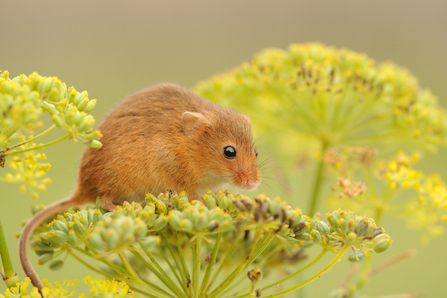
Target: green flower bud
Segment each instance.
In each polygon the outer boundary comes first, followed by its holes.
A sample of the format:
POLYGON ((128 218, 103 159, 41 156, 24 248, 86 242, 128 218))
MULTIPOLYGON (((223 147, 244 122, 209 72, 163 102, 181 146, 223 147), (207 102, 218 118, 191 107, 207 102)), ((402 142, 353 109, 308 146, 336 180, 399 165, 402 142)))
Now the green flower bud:
POLYGON ((379 242, 374 245, 374 250, 376 253, 380 253, 385 251, 390 247, 392 242, 391 239, 387 238, 389 239, 379 241, 379 242))
POLYGON ((53 259, 54 255, 53 253, 48 253, 41 255, 39 258, 39 260, 40 264, 44 264, 52 259, 53 259))
POLYGON ((54 231, 54 239, 60 244, 66 243, 68 241, 68 237, 67 233, 64 232, 59 230, 55 230, 57 231, 54 231))
MULTIPOLYGON (((83 93, 77 93, 75 96, 74 101, 73 99, 73 104, 78 107, 84 100, 88 98, 88 93, 85 91, 81 92, 83 93)), ((69 99, 70 101, 70 98, 69 99)))
POLYGON ((78 244, 78 239, 76 234, 74 230, 72 229, 71 229, 68 234, 68 241, 71 246, 76 247, 78 244))
POLYGON ((342 232, 346 234, 348 232, 349 226, 348 228, 348 223, 345 219, 341 218, 340 217, 337 221, 337 224, 342 232))
POLYGON ((58 270, 62 268, 64 264, 64 261, 60 260, 56 260, 52 262, 51 262, 49 266, 50 269, 53 270, 58 270))
POLYGON ((96 140, 92 140, 92 141, 87 143, 87 145, 91 148, 98 149, 102 147, 102 143, 100 141, 96 140))
POLYGON ((322 240, 322 239, 321 235, 319 231, 314 230, 312 231, 316 231, 314 235, 313 236, 313 242, 316 244, 320 244, 322 240))
POLYGON ((180 223, 180 227, 182 231, 189 232, 191 232, 193 230, 194 226, 192 222, 188 219, 183 219, 180 223))
POLYGON ((330 229, 327 223, 322 221, 319 221, 316 226, 317 226, 317 228, 321 233, 326 234, 330 232, 330 229))
POLYGON ((366 257, 363 251, 359 252, 357 252, 353 254, 351 254, 348 258, 349 261, 352 262, 356 262, 363 261, 366 257))
POLYGON ((169 220, 167 216, 161 215, 155 222, 153 227, 155 231, 160 231, 165 228, 169 220))
POLYGON ((60 116, 56 114, 53 114, 51 118, 54 123, 59 127, 63 128, 65 127, 65 123, 64 122, 60 116))
POLYGON ((213 196, 209 195, 204 195, 202 199, 203 199, 209 209, 213 209, 216 208, 217 205, 216 200, 213 196))
POLYGON ((140 243, 143 248, 147 250, 151 250, 155 248, 161 241, 161 238, 157 236, 150 236, 141 240, 140 243))
POLYGON ((64 220, 56 220, 53 225, 54 229, 59 230, 67 234, 68 234, 69 230, 67 224, 68 223, 64 220))
POLYGON ((350 245, 354 244, 355 243, 357 239, 357 235, 353 232, 349 232, 349 233, 346 238, 346 243, 350 245))
POLYGON ((95 209, 94 212, 94 214, 92 219, 93 225, 96 225, 97 222, 101 220, 103 220, 103 216, 100 210, 99 209, 95 209))
POLYGON ((88 98, 86 98, 82 100, 77 106, 78 110, 80 111, 84 111, 84 110, 87 106, 89 102, 88 98))
POLYGON ((74 230, 79 238, 80 237, 81 237, 85 236, 86 232, 86 228, 85 227, 80 221, 76 221, 74 225, 74 230))
POLYGON ((329 213, 327 215, 327 219, 332 228, 332 229, 337 230, 339 227, 337 221, 337 219, 333 214, 329 213))
POLYGON ((96 249, 100 250, 104 248, 104 243, 101 236, 99 232, 93 232, 89 235, 88 239, 89 243, 96 249))
POLYGON ((200 231, 204 229, 208 226, 209 222, 209 217, 207 213, 203 212, 201 212, 195 217, 194 222, 194 226, 196 230, 200 231))
POLYGON ((95 107, 96 105, 96 101, 98 100, 94 99, 88 102, 88 103, 83 110, 79 109, 79 110, 84 112, 87 113, 91 112, 95 107))
MULTIPOLYGON (((107 243, 110 248, 114 248, 118 245, 119 241, 119 236, 117 232, 114 229, 110 228, 109 228, 102 233, 104 241, 107 243)), ((123 238, 125 238, 124 236, 123 238)))

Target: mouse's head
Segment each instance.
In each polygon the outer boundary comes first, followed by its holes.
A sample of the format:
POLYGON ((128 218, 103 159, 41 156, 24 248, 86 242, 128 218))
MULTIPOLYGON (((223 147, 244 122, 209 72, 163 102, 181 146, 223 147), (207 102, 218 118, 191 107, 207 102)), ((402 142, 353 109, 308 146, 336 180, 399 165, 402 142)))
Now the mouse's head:
POLYGON ((217 112, 207 114, 188 112, 184 112, 182 116, 182 121, 185 135, 187 136, 192 149, 195 153, 192 153, 194 160, 210 179, 215 178, 231 184, 237 187, 250 190, 254 189, 260 184, 261 176, 257 161, 257 152, 252 138, 251 129, 251 123, 248 117, 237 112, 219 107, 217 107, 217 112))

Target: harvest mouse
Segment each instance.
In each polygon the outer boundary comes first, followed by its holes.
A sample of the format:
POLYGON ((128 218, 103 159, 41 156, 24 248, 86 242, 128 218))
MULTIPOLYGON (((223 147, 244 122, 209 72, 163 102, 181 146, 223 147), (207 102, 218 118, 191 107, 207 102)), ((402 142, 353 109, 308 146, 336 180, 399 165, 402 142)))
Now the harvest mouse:
POLYGON ((102 134, 101 141, 103 145, 100 149, 86 148, 81 158, 78 174, 77 186, 70 197, 54 203, 37 213, 25 226, 19 240, 19 255, 23 269, 34 285, 42 290, 43 285, 29 260, 28 245, 34 229, 47 218, 71 207, 95 202, 97 197, 101 197, 99 205, 110 212, 125 201, 143 202, 146 193, 156 194, 171 189, 178 191, 185 190, 191 200, 196 200, 208 190, 217 191, 227 184, 246 189, 255 189, 259 184, 262 177, 257 163, 257 154, 251 133, 251 123, 248 117, 232 110, 227 109, 207 101, 186 88, 173 84, 158 84, 131 95, 110 111, 98 128, 102 134))

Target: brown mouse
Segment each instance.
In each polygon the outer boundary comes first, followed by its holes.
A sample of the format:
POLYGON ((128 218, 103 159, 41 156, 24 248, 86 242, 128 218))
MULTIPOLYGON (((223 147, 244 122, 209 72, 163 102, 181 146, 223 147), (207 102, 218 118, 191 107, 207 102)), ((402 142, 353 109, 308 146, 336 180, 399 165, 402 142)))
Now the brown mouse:
POLYGON ((217 191, 227 184, 246 189, 254 189, 259 185, 261 177, 257 162, 257 154, 251 133, 251 123, 248 117, 235 111, 223 108, 202 98, 186 88, 173 84, 158 84, 131 95, 110 111, 98 128, 102 134, 101 141, 103 145, 100 149, 86 148, 82 156, 78 173, 77 187, 70 197, 54 203, 37 213, 24 227, 19 240, 19 255, 23 269, 34 285, 42 290, 43 285, 29 260, 28 245, 32 234, 36 227, 47 218, 71 207, 95 202, 97 197, 101 197, 100 206, 110 211, 125 201, 143 202, 146 193, 156 194, 171 189, 178 191, 185 190, 191 200, 196 200, 208 190, 217 191))

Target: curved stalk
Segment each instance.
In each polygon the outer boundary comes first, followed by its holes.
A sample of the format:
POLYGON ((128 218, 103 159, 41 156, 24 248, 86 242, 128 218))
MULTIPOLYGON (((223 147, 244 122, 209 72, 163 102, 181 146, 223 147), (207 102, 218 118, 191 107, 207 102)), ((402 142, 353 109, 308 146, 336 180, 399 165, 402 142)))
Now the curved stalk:
POLYGON ((349 247, 346 243, 343 247, 330 263, 317 273, 311 277, 304 281, 290 288, 280 292, 270 295, 263 297, 265 298, 269 298, 278 297, 286 294, 296 290, 308 284, 318 278, 325 273, 339 261, 349 247))
POLYGON ((0 272, 3 276, 3 279, 5 283, 8 288, 15 286, 20 281, 18 277, 13 268, 9 253, 7 246, 6 240, 4 234, 2 224, 0 219, 0 257, 1 255, 0 261, 2 262, 3 266, 4 272, 0 272))
POLYGON ((329 146, 328 145, 325 141, 322 141, 322 145, 320 153, 320 161, 318 162, 317 169, 314 180, 313 188, 311 196, 309 211, 307 214, 310 216, 313 216, 317 210, 319 197, 321 188, 322 180, 324 172, 325 164, 323 160, 323 156, 326 150, 329 146))
POLYGON ((211 257, 211 259, 208 264, 200 289, 200 296, 204 296, 205 295, 205 291, 213 269, 216 259, 223 233, 219 233, 216 240, 213 251, 211 257))
POLYGON ((13 151, 9 151, 4 155, 13 155, 31 151, 36 150, 42 149, 49 146, 53 145, 62 141, 70 137, 71 135, 71 133, 68 134, 60 138, 45 144, 38 146, 21 150, 13 151))
POLYGON ((48 129, 36 136, 23 142, 22 142, 11 147, 10 148, 9 150, 11 150, 17 147, 24 145, 33 141, 45 135, 55 128, 56 126, 56 124, 51 125, 48 129))
MULTIPOLYGON (((262 290, 266 290, 270 288, 274 287, 294 277, 306 270, 312 266, 324 256, 324 255, 329 251, 325 248, 324 247, 320 254, 316 257, 309 263, 305 266, 294 273, 280 280, 262 288, 262 290)), ((235 297, 236 298, 241 298, 246 297, 251 293, 245 293, 245 294, 235 297)))

